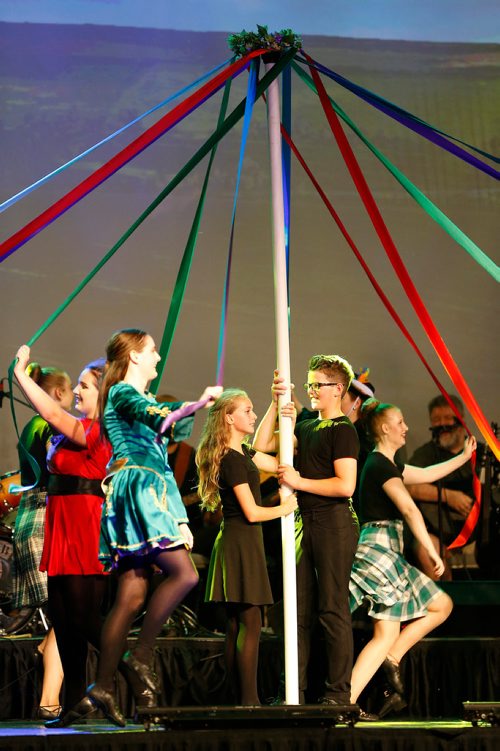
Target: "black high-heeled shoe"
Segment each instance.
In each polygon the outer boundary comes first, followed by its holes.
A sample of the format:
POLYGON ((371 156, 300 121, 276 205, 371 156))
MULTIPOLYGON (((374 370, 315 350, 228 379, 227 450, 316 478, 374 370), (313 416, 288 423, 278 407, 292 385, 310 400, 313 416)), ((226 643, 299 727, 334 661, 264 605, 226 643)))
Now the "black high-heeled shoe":
POLYGON ((152 692, 156 694, 160 693, 160 687, 158 677, 151 666, 138 660, 131 651, 127 651, 122 658, 122 662, 127 666, 128 670, 134 673, 140 681, 148 687, 152 692))
POLYGON ((396 692, 393 692, 389 690, 385 690, 384 693, 385 700, 381 708, 378 713, 379 719, 381 719, 392 712, 398 712, 404 709, 407 705, 407 703, 403 696, 396 692))
POLYGON ((121 713, 116 705, 112 694, 96 684, 91 684, 87 690, 87 698, 95 707, 99 708, 110 721, 120 727, 126 727, 126 719, 121 713))
POLYGON ((149 708, 157 706, 158 693, 156 691, 152 691, 141 679, 138 675, 135 670, 133 670, 127 662, 122 660, 119 666, 120 671, 126 680, 133 694, 136 706, 147 707, 149 708))
POLYGON ((395 692, 401 695, 404 694, 404 685, 401 676, 399 664, 393 661, 388 657, 386 657, 382 665, 386 678, 388 682, 395 692))
POLYGON ((67 727, 75 723, 82 723, 86 722, 88 718, 96 712, 96 708, 89 699, 85 696, 69 710, 55 718, 45 722, 45 727, 50 728, 62 728, 67 727))

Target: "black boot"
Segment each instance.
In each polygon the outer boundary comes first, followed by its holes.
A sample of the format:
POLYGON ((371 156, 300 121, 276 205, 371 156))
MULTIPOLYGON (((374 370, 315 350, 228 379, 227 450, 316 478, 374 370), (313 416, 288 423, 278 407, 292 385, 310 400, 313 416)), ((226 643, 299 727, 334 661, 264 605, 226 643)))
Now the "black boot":
POLYGON ((135 673, 138 679, 150 689, 153 693, 159 693, 160 689, 159 680, 151 665, 139 661, 132 652, 128 651, 122 656, 122 663, 124 663, 130 671, 135 673))
POLYGON ((133 694, 136 706, 142 706, 150 708, 158 705, 158 692, 152 690, 138 675, 134 669, 133 670, 127 661, 121 660, 119 667, 119 670, 126 680, 129 687, 133 694))
POLYGON ((388 657, 387 656, 382 665, 386 678, 391 687, 400 695, 404 695, 404 685, 401 677, 399 664, 388 657))

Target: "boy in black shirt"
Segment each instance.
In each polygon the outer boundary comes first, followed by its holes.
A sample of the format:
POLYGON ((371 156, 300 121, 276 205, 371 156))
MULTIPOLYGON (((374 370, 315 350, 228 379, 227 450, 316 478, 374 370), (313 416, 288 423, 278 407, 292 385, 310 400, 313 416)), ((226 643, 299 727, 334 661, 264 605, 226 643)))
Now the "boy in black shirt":
MULTIPOLYGON (((303 521, 300 563, 297 568, 299 674, 300 699, 302 704, 307 686, 307 673, 312 629, 317 615, 325 634, 328 673, 323 702, 331 704, 350 704, 350 681, 353 659, 353 644, 351 618, 349 608, 349 579, 358 537, 357 520, 352 509, 351 496, 355 488, 359 440, 351 421, 342 413, 340 403, 354 375, 348 362, 339 356, 315 355, 309 362, 308 380, 304 386, 310 398, 312 410, 318 410, 318 417, 300 422, 295 426, 296 466, 280 465, 279 480, 297 491, 299 506, 303 521)), ((285 390, 282 380, 276 372, 273 387, 273 401, 255 434, 254 447, 259 450, 271 451, 276 449, 274 430, 278 410, 277 399, 285 390)))

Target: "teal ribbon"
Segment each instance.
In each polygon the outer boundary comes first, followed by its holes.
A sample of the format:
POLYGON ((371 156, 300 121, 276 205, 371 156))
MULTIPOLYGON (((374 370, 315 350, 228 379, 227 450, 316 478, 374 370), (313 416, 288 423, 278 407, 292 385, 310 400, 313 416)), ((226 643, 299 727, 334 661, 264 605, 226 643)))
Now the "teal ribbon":
MULTIPOLYGON (((151 390, 154 394, 158 391, 168 357, 175 332, 184 297, 198 235, 205 202, 209 179, 218 144, 212 149, 195 215, 179 269, 161 341, 159 352, 161 359, 157 369, 158 374, 151 385, 151 390)), ((232 80, 228 79, 225 86, 218 118, 217 129, 221 127, 226 115, 232 80)))
POLYGON ((259 60, 254 60, 251 64, 248 82, 244 116, 235 189, 234 193, 228 253, 219 327, 219 337, 217 359, 216 381, 217 385, 222 385, 225 366, 226 341, 229 294, 233 251, 234 233, 239 189, 246 146, 255 101, 259 64, 259 60))
MULTIPOLYGON (((357 126, 335 101, 332 97, 328 97, 336 113, 356 134, 401 185, 435 222, 469 253, 472 258, 489 274, 498 282, 500 278, 500 267, 483 251, 456 225, 379 150, 372 144, 357 126)), ((317 94, 317 90, 310 76, 301 69, 296 63, 292 62, 293 69, 307 86, 317 94)))

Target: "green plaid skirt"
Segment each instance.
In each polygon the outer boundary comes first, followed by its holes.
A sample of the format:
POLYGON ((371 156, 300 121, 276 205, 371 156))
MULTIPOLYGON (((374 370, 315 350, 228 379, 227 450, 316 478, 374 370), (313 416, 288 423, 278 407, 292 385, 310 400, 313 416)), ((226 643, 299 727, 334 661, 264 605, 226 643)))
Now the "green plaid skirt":
POLYGON ((426 615, 429 604, 442 594, 442 590, 426 575, 408 563, 402 554, 403 548, 403 521, 396 520, 368 523, 363 525, 352 569, 350 583, 350 601, 351 613, 363 604, 368 604, 368 614, 375 619, 402 621, 406 621, 426 615))
POLYGON ((13 583, 12 606, 18 608, 25 606, 37 606, 47 600, 47 574, 38 570, 43 549, 47 492, 34 489, 24 493, 21 498, 14 526, 12 571, 13 583))

